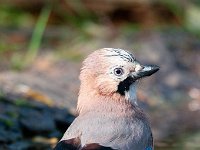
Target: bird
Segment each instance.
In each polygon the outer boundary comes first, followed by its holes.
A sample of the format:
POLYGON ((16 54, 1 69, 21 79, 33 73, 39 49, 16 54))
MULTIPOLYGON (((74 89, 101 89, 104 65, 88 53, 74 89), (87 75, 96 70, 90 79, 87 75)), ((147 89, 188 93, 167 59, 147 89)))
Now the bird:
POLYGON ((53 150, 128 150, 153 150, 154 148, 152 132, 148 118, 141 108, 139 106, 137 100, 136 88, 139 80, 144 77, 150 76, 159 70, 159 66, 155 65, 143 65, 137 60, 133 54, 126 50, 118 48, 103 48, 93 52, 83 61, 83 65, 81 69, 79 78, 81 83, 78 97, 77 108, 78 115, 64 134, 60 141, 59 141, 53 150))

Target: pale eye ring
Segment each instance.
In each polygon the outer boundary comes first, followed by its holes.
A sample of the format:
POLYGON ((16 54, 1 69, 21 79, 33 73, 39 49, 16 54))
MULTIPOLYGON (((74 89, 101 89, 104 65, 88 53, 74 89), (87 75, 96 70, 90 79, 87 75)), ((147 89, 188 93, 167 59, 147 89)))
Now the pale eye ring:
POLYGON ((122 68, 116 68, 114 69, 114 73, 116 76, 120 76, 124 74, 124 72, 122 68))

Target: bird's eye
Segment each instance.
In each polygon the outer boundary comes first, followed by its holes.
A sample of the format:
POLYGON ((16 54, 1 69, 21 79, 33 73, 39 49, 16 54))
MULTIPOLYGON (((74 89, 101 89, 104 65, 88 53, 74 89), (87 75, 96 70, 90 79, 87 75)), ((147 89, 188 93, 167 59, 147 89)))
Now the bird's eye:
POLYGON ((122 68, 115 68, 114 70, 114 74, 117 76, 119 76, 123 75, 124 72, 122 68))

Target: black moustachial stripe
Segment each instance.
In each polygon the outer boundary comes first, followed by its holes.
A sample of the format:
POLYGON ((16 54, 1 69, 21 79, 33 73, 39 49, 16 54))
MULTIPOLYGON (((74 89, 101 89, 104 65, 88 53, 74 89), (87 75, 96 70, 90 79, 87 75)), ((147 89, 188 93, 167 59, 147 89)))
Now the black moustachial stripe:
POLYGON ((121 95, 125 95, 125 91, 128 91, 130 86, 134 81, 135 83, 135 79, 134 78, 129 76, 130 77, 128 77, 123 81, 122 81, 119 83, 117 92, 121 94, 121 95))

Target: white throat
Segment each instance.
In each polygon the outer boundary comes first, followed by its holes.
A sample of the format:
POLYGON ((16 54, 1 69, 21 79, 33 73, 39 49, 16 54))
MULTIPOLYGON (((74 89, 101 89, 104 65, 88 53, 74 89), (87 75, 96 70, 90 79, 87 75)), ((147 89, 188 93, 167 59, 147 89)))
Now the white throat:
POLYGON ((126 100, 127 100, 136 105, 138 105, 137 102, 136 86, 136 83, 134 83, 130 85, 129 90, 130 91, 125 91, 125 96, 126 100))

